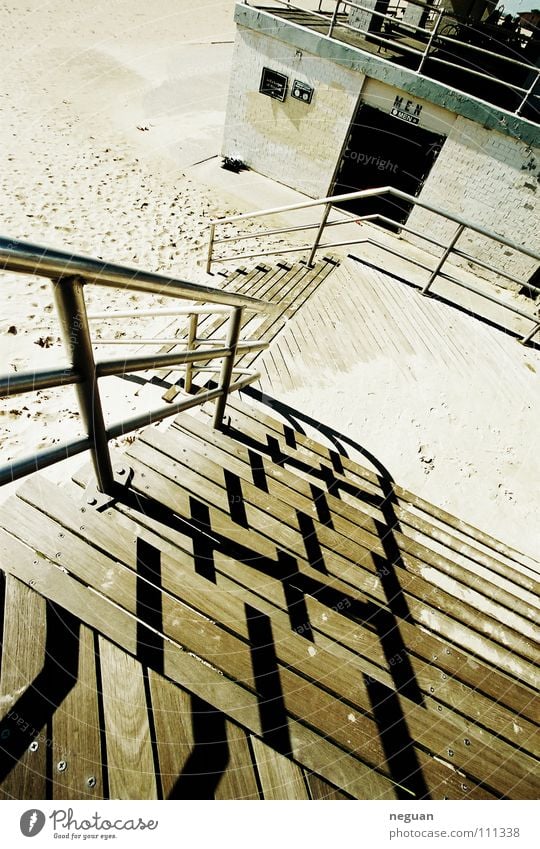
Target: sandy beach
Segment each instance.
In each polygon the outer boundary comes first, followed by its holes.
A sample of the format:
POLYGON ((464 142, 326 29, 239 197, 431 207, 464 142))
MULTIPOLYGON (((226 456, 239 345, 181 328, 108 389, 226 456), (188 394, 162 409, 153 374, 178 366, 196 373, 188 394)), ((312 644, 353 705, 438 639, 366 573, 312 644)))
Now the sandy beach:
MULTIPOLYGON (((57 0, 44 4, 18 1, 0 4, 0 35, 4 64, 0 93, 1 175, 0 209, 2 235, 193 280, 202 280, 208 221, 214 216, 237 212, 234 197, 185 174, 193 165, 219 155, 234 35, 233 0, 203 3, 194 8, 187 0, 157 0, 151 5, 135 0, 89 5, 79 0, 57 0)), ((540 493, 532 475, 533 420, 538 420, 537 351, 528 360, 526 382, 531 394, 516 411, 510 434, 505 429, 506 406, 490 405, 490 437, 487 445, 475 436, 475 422, 483 421, 482 397, 472 404, 454 386, 450 396, 434 375, 436 402, 396 411, 393 407, 401 397, 382 367, 377 395, 357 400, 362 432, 369 428, 368 413, 379 421, 388 416, 395 422, 393 447, 386 459, 400 482, 413 488, 425 479, 424 496, 455 511, 461 485, 473 488, 470 501, 476 501, 475 523, 531 554, 537 553, 538 537, 531 529, 540 506, 540 493), (471 434, 455 456, 455 422, 464 421, 471 434), (446 475, 429 475, 425 464, 447 469, 446 475), (497 480, 489 481, 493 455, 497 456, 497 480)), ((2 274, 0 292, 0 359, 7 373, 65 363, 50 283, 36 278, 2 274)), ((0 438, 3 462, 81 433, 74 389, 30 393, 0 403, 0 438)), ((163 299, 89 287, 89 309, 114 309, 164 303, 163 299)), ((161 335, 175 323, 165 319, 102 323, 96 335, 161 335)), ((104 404, 118 416, 141 407, 132 385, 112 378, 104 382, 104 404)), ((326 407, 315 404, 322 416, 340 408, 328 400, 326 407)), ((145 403, 160 397, 147 392, 145 403)), ((305 397, 297 396, 294 401, 310 405, 305 397)))

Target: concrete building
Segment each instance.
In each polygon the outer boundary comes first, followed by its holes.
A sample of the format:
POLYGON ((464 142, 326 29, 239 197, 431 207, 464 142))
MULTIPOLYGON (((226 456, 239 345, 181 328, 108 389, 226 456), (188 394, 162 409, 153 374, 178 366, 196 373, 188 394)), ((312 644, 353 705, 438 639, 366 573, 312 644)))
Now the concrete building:
MULTIPOLYGON (((540 118, 538 89, 539 41, 506 30, 490 16, 493 4, 476 3, 466 19, 454 8, 450 13, 423 3, 410 3, 389 15, 387 2, 366 0, 361 4, 338 3, 339 11, 303 10, 284 4, 269 10, 238 3, 235 12, 237 31, 222 154, 241 159, 248 167, 314 198, 389 184, 534 249, 539 247, 540 118), (380 22, 373 28, 374 15, 380 22)), ((452 224, 408 203, 397 204, 383 197, 349 203, 346 208, 359 215, 382 214, 396 223, 445 240, 452 238, 452 224)), ((514 274, 526 278, 536 271, 536 261, 475 237, 469 245, 482 260, 510 266, 514 274)))

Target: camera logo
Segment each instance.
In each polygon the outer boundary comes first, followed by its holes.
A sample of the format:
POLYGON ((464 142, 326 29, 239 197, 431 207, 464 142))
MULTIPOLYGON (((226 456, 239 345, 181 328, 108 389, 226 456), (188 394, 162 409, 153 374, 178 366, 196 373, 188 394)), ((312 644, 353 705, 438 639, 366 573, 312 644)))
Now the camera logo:
POLYGON ((41 810, 35 809, 30 809, 23 813, 20 819, 20 828, 23 835, 27 837, 33 837, 40 833, 44 826, 46 820, 45 815, 41 810))

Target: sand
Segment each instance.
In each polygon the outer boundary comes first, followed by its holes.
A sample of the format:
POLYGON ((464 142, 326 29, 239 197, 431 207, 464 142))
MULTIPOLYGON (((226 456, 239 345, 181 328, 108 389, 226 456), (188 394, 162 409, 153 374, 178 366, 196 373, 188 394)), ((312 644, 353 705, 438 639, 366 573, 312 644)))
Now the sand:
MULTIPOLYGON (((0 42, 4 64, 0 90, 1 181, 0 208, 3 235, 194 280, 206 280, 203 267, 209 219, 247 208, 224 188, 225 180, 213 189, 203 166, 201 183, 193 166, 219 155, 234 35, 233 0, 193 4, 187 0, 134 0, 92 4, 77 0, 57 0, 44 4, 18 1, 0 4, 0 42)), ((477 464, 472 444, 470 457, 452 456, 453 428, 470 415, 482 421, 482 395, 469 404, 457 386, 448 404, 435 375, 424 375, 436 400, 429 404, 397 392, 397 386, 359 403, 352 415, 364 434, 371 431, 380 459, 395 471, 397 480, 413 489, 424 480, 423 495, 440 504, 458 504, 459 487, 487 475, 484 489, 479 485, 475 522, 486 529, 497 529, 499 538, 518 545, 539 507, 540 495, 526 475, 526 457, 533 448, 532 413, 527 411, 527 427, 512 426, 511 440, 494 407, 489 412, 496 418, 484 452, 508 453, 504 476, 489 478, 489 462, 477 464), (390 418, 394 425, 392 447, 379 443, 373 423, 390 418), (514 508, 496 514, 497 499, 508 502, 514 498, 514 508), (424 444, 425 463, 417 451, 424 444)), ((65 360, 50 282, 28 276, 0 275, 0 359, 6 372, 56 366, 65 360)), ((82 433, 73 387, 19 396, 0 403, 0 438, 3 462, 82 433)), ((103 397, 109 421, 157 402, 162 394, 115 378, 103 380, 103 397)), ((97 324, 95 332, 103 337, 173 335, 180 325, 176 319, 137 319, 97 324)), ((90 309, 107 309, 161 305, 164 299, 88 287, 90 309)), ((317 385, 291 400, 317 410, 333 424, 350 376, 344 375, 333 399, 317 385)), ((101 347, 99 356, 132 352, 134 348, 101 347)), ((58 467, 46 472, 59 481, 66 472, 58 467)), ((522 546, 533 554, 531 536, 522 546)))
MULTIPOLYGON (((208 222, 214 215, 237 211, 227 201, 184 177, 185 167, 219 152, 234 28, 231 2, 205 3, 194 10, 189 2, 120 2, 91 5, 78 0, 58 0, 45 5, 20 2, 0 5, 3 72, 0 92, 1 174, 0 211, 3 235, 191 280, 204 279, 200 264, 206 247, 208 222)), ((0 296, 0 360, 8 373, 56 366, 66 360, 50 282, 29 276, 2 274, 0 296)), ((0 434, 3 461, 54 444, 81 433, 74 388, 18 396, 0 404, 0 434)), ((119 324, 102 323, 95 328, 96 337, 137 336, 174 335, 179 321, 130 319, 119 324)), ((89 309, 137 308, 164 304, 166 300, 115 290, 87 287, 89 309)), ((141 405, 134 397, 134 385, 116 380, 103 381, 104 402, 113 420, 141 405)), ((127 353, 125 348, 100 347, 99 355, 127 353)))

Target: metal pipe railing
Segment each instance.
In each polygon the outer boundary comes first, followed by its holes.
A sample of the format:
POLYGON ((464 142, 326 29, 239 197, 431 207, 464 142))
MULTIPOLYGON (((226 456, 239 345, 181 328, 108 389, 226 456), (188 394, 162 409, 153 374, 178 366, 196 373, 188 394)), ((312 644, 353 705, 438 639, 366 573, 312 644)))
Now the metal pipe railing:
POLYGON ((76 385, 80 411, 86 433, 92 444, 91 455, 98 489, 102 492, 112 492, 114 485, 114 475, 108 445, 108 441, 98 385, 98 378, 93 354, 93 350, 86 310, 82 281, 80 277, 67 277, 54 283, 54 295, 60 319, 64 341, 72 367, 83 378, 76 385))
MULTIPOLYGON (((325 37, 336 39, 335 31, 340 7, 363 11, 383 21, 397 22, 400 29, 407 30, 418 37, 418 42, 424 42, 427 35, 427 43, 424 49, 395 41, 391 36, 339 20, 339 28, 366 36, 387 48, 397 47, 400 51, 418 56, 420 60, 415 74, 425 74, 426 59, 447 67, 458 67, 463 71, 477 78, 489 80, 504 86, 518 93, 522 93, 523 97, 519 104, 510 114, 520 115, 523 109, 531 97, 536 97, 534 91, 540 79, 540 72, 536 65, 454 37, 441 34, 440 30, 443 18, 476 32, 478 28, 460 22, 452 12, 442 10, 438 11, 434 28, 427 28, 396 18, 395 13, 381 12, 350 0, 334 0, 335 5, 332 13, 321 14, 321 3, 317 12, 313 11, 310 14, 330 24, 325 37), (433 47, 443 42, 464 48, 476 54, 492 57, 518 67, 535 72, 536 76, 528 88, 516 84, 460 63, 461 54, 456 53, 453 62, 434 55, 433 47)), ((302 8, 284 0, 274 0, 279 5, 284 5, 289 9, 304 11, 302 8)), ((500 44, 506 47, 506 42, 501 40, 500 44)), ((265 7, 265 11, 271 13, 271 9, 265 7)), ((415 3, 424 7, 429 4, 415 3)), ((452 54, 447 46, 446 52, 452 54)), ((490 40, 495 41, 491 33, 490 40)))
MULTIPOLYGON (((0 467, 0 484, 13 481, 88 450, 91 452, 98 490, 111 494, 117 489, 109 451, 109 440, 210 400, 217 400, 216 425, 222 421, 228 395, 259 379, 259 374, 233 367, 237 355, 264 350, 268 345, 263 342, 239 342, 242 310, 259 312, 271 306, 261 300, 174 278, 170 278, 22 242, 0 238, 0 268, 10 272, 27 273, 51 279, 69 363, 64 369, 44 370, 0 377, 0 398, 32 391, 69 385, 76 386, 81 417, 86 431, 86 436, 29 455, 0 467), (95 362, 84 295, 85 284, 102 285, 198 301, 198 304, 182 308, 135 311, 97 312, 90 316, 91 320, 129 317, 133 315, 184 315, 189 317, 188 350, 95 362), (99 378, 158 368, 187 365, 191 390, 191 369, 196 362, 204 364, 217 359, 222 361, 218 387, 185 400, 141 414, 106 427, 98 383, 99 378), (209 314, 229 315, 227 341, 197 339, 198 316, 209 314)), ((128 344, 165 344, 163 339, 126 340, 128 344)), ((185 340, 173 339, 170 343, 176 346, 185 340)))
MULTIPOLYGON (((311 264, 317 251, 335 247, 340 247, 372 241, 363 237, 339 242, 320 242, 326 226, 333 227, 363 220, 380 221, 400 227, 397 222, 381 214, 345 217, 341 220, 328 222, 328 217, 333 205, 386 195, 416 206, 456 224, 457 229, 447 245, 406 226, 402 228, 429 243, 443 249, 443 254, 438 260, 435 268, 416 263, 430 272, 430 276, 422 291, 427 294, 438 276, 444 278, 494 302, 534 323, 536 327, 523 338, 523 342, 530 341, 540 328, 538 318, 508 303, 453 278, 442 272, 451 255, 465 256, 468 262, 477 263, 480 267, 518 283, 540 293, 540 289, 483 260, 477 260, 456 247, 459 238, 468 230, 511 250, 529 257, 540 263, 540 254, 505 237, 501 236, 462 217, 389 186, 385 186, 286 205, 217 219, 212 222, 213 235, 217 226, 241 222, 269 215, 274 215, 323 206, 323 211, 313 244, 284 248, 279 248, 232 256, 217 257, 214 261, 213 250, 208 250, 209 270, 213 261, 226 262, 241 258, 266 256, 297 252, 309 252, 309 264, 311 264)), ((311 229, 314 225, 300 225, 296 228, 290 226, 289 231, 311 229)), ((220 241, 233 241, 244 238, 243 232, 220 241)), ((397 253, 392 248, 378 242, 373 243, 391 253, 397 253)), ((259 231, 256 235, 263 236, 272 231, 259 231)))
POLYGON ((81 277, 88 284, 116 287, 151 294, 218 304, 247 307, 256 311, 266 310, 267 304, 263 301, 234 293, 229 293, 212 286, 197 284, 187 281, 146 272, 133 268, 104 262, 92 258, 59 251, 23 242, 0 238, 0 270, 26 273, 56 280, 62 280, 68 277, 81 277))

